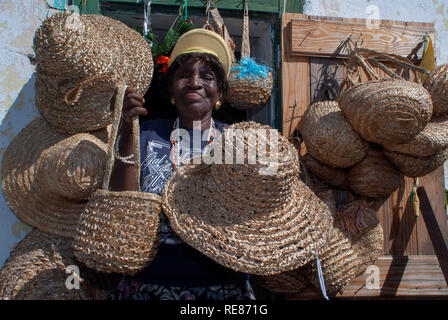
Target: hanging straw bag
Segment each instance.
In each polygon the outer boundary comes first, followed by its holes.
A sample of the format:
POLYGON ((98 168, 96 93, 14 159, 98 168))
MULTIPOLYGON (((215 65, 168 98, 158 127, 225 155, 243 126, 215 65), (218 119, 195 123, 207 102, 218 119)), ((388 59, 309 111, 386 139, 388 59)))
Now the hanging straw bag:
POLYGON ((120 124, 123 102, 126 86, 121 86, 118 90, 115 102, 114 120, 109 139, 108 152, 108 162, 106 166, 106 174, 103 181, 103 187, 93 194, 80 218, 77 228, 77 234, 74 240, 74 253, 78 260, 82 262, 88 267, 101 272, 112 273, 112 272, 132 275, 147 266, 155 257, 158 245, 158 237, 160 225, 161 198, 155 194, 140 192, 139 128, 138 119, 133 120, 134 152, 135 166, 137 171, 136 178, 138 191, 125 191, 115 192, 109 190, 111 174, 115 159, 114 154, 118 131, 120 124))
POLYGON ((260 65, 250 58, 249 25, 248 5, 245 0, 244 8, 243 29, 242 40, 241 59, 239 63, 231 68, 229 77, 230 93, 227 99, 232 106, 238 109, 251 109, 266 104, 271 95, 273 83, 273 79, 272 74, 266 66, 260 65))

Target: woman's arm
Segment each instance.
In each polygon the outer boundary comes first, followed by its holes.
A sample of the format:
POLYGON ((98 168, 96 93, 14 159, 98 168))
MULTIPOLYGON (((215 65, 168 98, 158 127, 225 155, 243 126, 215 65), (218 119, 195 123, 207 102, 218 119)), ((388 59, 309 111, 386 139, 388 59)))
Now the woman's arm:
MULTIPOLYGON (((147 115, 147 111, 143 106, 144 102, 144 98, 135 91, 132 87, 128 87, 124 99, 122 117, 122 122, 119 133, 120 137, 118 148, 118 153, 122 158, 133 154, 133 146, 132 121, 135 117, 147 115)), ((136 183, 136 175, 137 173, 135 165, 128 164, 116 159, 114 165, 111 176, 110 185, 111 191, 124 191, 126 190, 135 191, 139 189, 136 183)))

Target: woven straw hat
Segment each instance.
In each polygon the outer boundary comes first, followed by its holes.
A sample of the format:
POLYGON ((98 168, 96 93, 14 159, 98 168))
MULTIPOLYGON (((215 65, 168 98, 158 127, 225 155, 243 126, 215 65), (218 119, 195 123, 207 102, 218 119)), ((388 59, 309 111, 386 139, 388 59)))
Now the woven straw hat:
POLYGON ((435 116, 444 115, 448 115, 448 64, 443 64, 434 69, 428 76, 423 84, 426 89, 430 92, 432 98, 434 111, 433 112, 435 116))
MULTIPOLYGON (((0 272, 0 300, 86 300, 91 298, 89 285, 81 278, 78 278, 81 288, 70 290, 66 288, 66 281, 70 274, 65 273, 67 266, 74 265, 78 265, 73 256, 70 240, 67 238, 58 237, 50 234, 44 233, 34 229, 20 242, 14 248, 0 272)), ((81 272, 78 276, 82 277, 81 272)))
MULTIPOLYGON (((351 280, 363 273, 369 265, 374 264, 378 257, 381 255, 384 243, 383 236, 383 230, 376 216, 375 211, 369 208, 364 200, 355 200, 334 212, 334 224, 332 228, 332 235, 328 243, 319 254, 325 286, 328 294, 333 295, 337 293, 340 289, 349 284, 351 280)), ((309 281, 316 287, 320 287, 316 261, 304 267, 303 271, 306 275, 309 281)))
POLYGON ((302 117, 299 128, 306 146, 307 152, 320 162, 333 167, 345 168, 351 166, 360 161, 367 155, 368 145, 352 128, 340 109, 337 101, 325 101, 323 102, 317 102, 309 106, 302 117))
POLYGON ((388 160, 392 162, 399 170, 402 174, 408 177, 421 177, 426 175, 432 172, 442 165, 448 158, 448 148, 439 152, 432 156, 428 157, 417 157, 387 150, 383 150, 384 154, 388 160))
POLYGON ((417 157, 431 157, 445 149, 448 148, 448 115, 435 118, 433 117, 423 131, 422 131, 416 136, 407 142, 402 144, 390 144, 384 145, 384 148, 388 150, 410 155, 417 157))
MULTIPOLYGON (((187 243, 215 261, 232 270, 261 275, 268 275, 296 269, 311 260, 313 250, 322 247, 327 240, 328 227, 331 222, 329 208, 313 194, 310 190, 298 177, 299 171, 298 152, 286 138, 280 135, 276 137, 269 126, 263 126, 254 122, 241 122, 228 127, 215 142, 211 154, 215 155, 220 152, 219 144, 223 141, 223 160, 231 153, 232 164, 197 164, 185 165, 176 170, 167 182, 162 193, 162 207, 170 222, 171 228, 187 243), (261 133, 265 135, 267 141, 278 142, 278 155, 273 162, 263 161, 259 158, 261 148, 266 148, 264 141, 255 135, 261 133), (276 162, 278 170, 261 174, 261 169, 276 162), (235 162, 235 156, 240 150, 244 150, 242 165, 235 162), (247 151, 252 149, 257 151, 258 157, 247 151)), ((269 144, 267 154, 275 153, 269 144)))
POLYGON ((23 129, 13 140, 6 149, 2 161, 2 186, 5 197, 9 205, 18 218, 42 231, 66 237, 72 237, 78 219, 91 193, 101 186, 105 169, 106 151, 106 144, 95 136, 87 133, 70 136, 57 132, 41 117, 34 120, 23 129))
POLYGON ((366 158, 362 161, 349 169, 348 174, 349 188, 355 193, 364 197, 371 198, 381 197, 390 195, 395 190, 399 187, 401 180, 401 175, 391 163, 386 159, 381 151, 373 149, 370 149, 366 158))
POLYGON ((384 79, 359 84, 341 93, 338 101, 340 107, 347 117, 354 130, 365 140, 383 145, 386 144, 394 144, 407 142, 423 130, 431 118, 433 109, 430 93, 421 85, 410 81, 393 79, 384 79))
MULTIPOLYGON (((308 264, 295 270, 284 272, 278 274, 263 276, 254 276, 254 279, 257 284, 268 291, 280 293, 297 293, 302 291, 311 285, 306 274, 306 269, 309 268, 308 264)), ((328 188, 328 186, 317 183, 310 184, 310 188, 315 194, 333 210, 336 208, 336 201, 333 190, 328 188)))
POLYGON ((46 19, 35 34, 33 44, 37 62, 36 77, 36 105, 48 121, 60 132, 74 133, 91 131, 103 128, 112 122, 111 102, 118 82, 123 82, 135 88, 139 94, 144 95, 150 84, 153 72, 153 61, 149 44, 139 33, 119 21, 100 15, 79 15, 75 13, 57 13, 46 19))

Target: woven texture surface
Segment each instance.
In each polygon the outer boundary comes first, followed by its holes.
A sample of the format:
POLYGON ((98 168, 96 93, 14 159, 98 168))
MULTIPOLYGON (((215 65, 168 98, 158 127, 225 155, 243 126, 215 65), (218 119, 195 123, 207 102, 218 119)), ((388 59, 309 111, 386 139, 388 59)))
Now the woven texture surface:
POLYGON ((119 192, 114 192, 103 190, 97 190, 93 195, 81 215, 73 245, 75 256, 87 266, 101 272, 111 273, 134 274, 149 264, 154 258, 157 252, 160 223, 160 208, 161 202, 160 197, 154 194, 129 191, 119 192))
POLYGON ((374 149, 370 149, 367 156, 364 160, 352 167, 348 171, 348 180, 350 189, 357 194, 369 198, 373 198, 387 196, 399 187, 401 179, 400 173, 396 169, 384 156, 382 152, 374 149))
POLYGON ((49 122, 59 131, 71 133, 93 131, 104 127, 112 122, 112 111, 110 107, 117 83, 121 81, 135 88, 139 94, 144 95, 151 82, 153 70, 153 63, 150 46, 140 34, 120 21, 102 15, 83 15, 60 13, 47 18, 35 33, 33 44, 37 62, 36 77, 36 105, 49 122))
POLYGON ((434 69, 427 77, 424 83, 424 87, 430 92, 432 99, 434 111, 433 112, 435 116, 448 115, 448 64, 442 64, 434 69))
POLYGON ((416 157, 392 151, 384 150, 384 154, 388 160, 392 162, 399 170, 403 175, 410 177, 421 177, 427 175, 435 170, 445 162, 448 158, 448 148, 430 157, 416 157))
MULTIPOLYGON (((383 230, 377 218, 374 210, 368 208, 364 200, 355 200, 333 212, 334 213, 334 224, 332 230, 332 235, 327 245, 319 254, 326 289, 328 294, 333 295, 337 293, 340 289, 349 284, 351 280, 360 275, 365 271, 368 266, 374 264, 378 257, 381 255, 383 247, 383 230)), ((304 269, 304 273, 308 276, 310 281, 315 287, 320 288, 317 271, 316 263, 314 261, 304 269)))
MULTIPOLYGON (((309 282, 306 277, 304 273, 296 270, 285 272, 278 274, 267 276, 261 276, 257 275, 253 277, 256 284, 267 290, 272 292, 283 293, 297 293, 301 291, 309 285, 309 282)), ((305 267, 303 267, 298 270, 300 270, 305 267)))
MULTIPOLYGON (((246 150, 243 164, 211 164, 185 165, 175 171, 166 184, 162 196, 162 206, 170 222, 170 226, 184 241, 215 261, 233 270, 260 275, 268 275, 296 269, 311 260, 313 250, 324 245, 328 236, 328 227, 331 221, 328 206, 318 199, 298 177, 299 169, 298 154, 293 145, 282 136, 278 136, 279 153, 278 160, 278 169, 275 174, 261 175, 259 169, 266 166, 257 160, 254 164, 249 164, 247 149, 257 140, 239 133, 225 152, 239 150, 246 150), (238 139, 242 139, 243 148, 236 148, 238 139)), ((222 142, 231 133, 230 129, 240 129, 247 134, 249 129, 269 130, 269 126, 262 126, 253 122, 242 122, 231 126, 223 131, 222 142)))
POLYGON ((309 106, 305 112, 301 120, 299 129, 306 146, 307 152, 320 162, 333 167, 345 168, 349 167, 362 160, 367 153, 368 145, 351 127, 349 123, 340 109, 336 101, 324 101, 322 102, 317 102, 309 106))
POLYGON ((69 274, 66 273, 66 267, 70 265, 76 265, 77 263, 73 256, 70 240, 68 238, 64 238, 44 233, 34 229, 20 242, 15 246, 0 272, 0 300, 83 300, 90 299, 88 292, 88 284, 80 278, 80 290, 74 289, 70 290, 66 288, 66 281, 69 274))
POLYGON ((348 189, 348 178, 347 174, 346 169, 336 168, 331 167, 322 163, 321 163, 309 154, 304 155, 306 156, 301 157, 302 162, 307 169, 319 179, 331 186, 341 189, 348 189))
POLYGON ((42 231, 66 237, 73 237, 76 224, 83 209, 90 195, 102 185, 105 168, 106 154, 106 144, 91 134, 78 134, 70 136, 56 132, 42 117, 34 120, 19 133, 7 147, 2 160, 2 186, 5 197, 10 207, 18 218, 42 231))
POLYGON ((227 98, 227 101, 234 107, 238 109, 250 109, 259 107, 266 104, 271 95, 273 83, 272 73, 270 71, 266 78, 259 77, 247 78, 238 78, 239 71, 231 70, 229 77, 230 93, 227 98))
POLYGON ((448 148, 448 116, 443 116, 435 118, 434 116, 422 132, 407 142, 402 144, 396 144, 384 145, 384 148, 388 150, 405 154, 417 157, 428 157, 433 156, 447 148, 448 148))
POLYGON ((349 120, 352 127, 365 140, 383 145, 388 144, 404 143, 407 142, 423 130, 431 118, 433 109, 430 94, 423 86, 413 82, 402 80, 389 79, 385 80, 371 81, 359 84, 343 92, 339 98, 339 105, 349 120))
POLYGON ((122 113, 123 101, 127 86, 122 84, 118 89, 114 104, 114 118, 110 131, 107 148, 107 160, 105 164, 105 174, 102 186, 91 197, 80 217, 77 227, 77 232, 73 245, 75 256, 87 266, 98 271, 108 273, 116 273, 133 275, 148 265, 155 257, 157 251, 159 238, 161 199, 158 195, 140 191, 140 141, 139 122, 137 118, 133 120, 132 125, 134 165, 136 173, 135 178, 136 191, 110 191, 110 182, 115 161, 115 153, 122 113))

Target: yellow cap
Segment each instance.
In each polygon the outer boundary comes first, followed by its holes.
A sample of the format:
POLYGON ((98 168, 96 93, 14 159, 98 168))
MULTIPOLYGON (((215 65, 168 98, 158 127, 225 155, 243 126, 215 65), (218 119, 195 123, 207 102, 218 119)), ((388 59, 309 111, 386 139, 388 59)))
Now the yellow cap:
POLYGON ((169 65, 175 60, 177 56, 188 53, 207 53, 216 56, 222 64, 227 77, 228 77, 230 71, 231 59, 230 53, 224 40, 220 35, 212 31, 200 28, 197 28, 187 32, 180 37, 171 53, 169 65))

